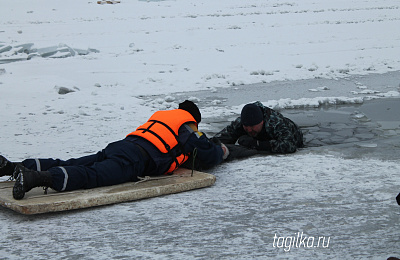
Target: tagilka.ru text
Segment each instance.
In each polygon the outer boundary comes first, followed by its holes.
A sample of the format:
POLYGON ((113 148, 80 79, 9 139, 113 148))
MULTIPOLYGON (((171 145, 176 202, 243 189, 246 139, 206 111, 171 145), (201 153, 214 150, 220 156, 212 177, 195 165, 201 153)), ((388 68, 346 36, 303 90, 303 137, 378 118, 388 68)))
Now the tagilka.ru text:
POLYGON ((288 252, 293 248, 328 248, 329 246, 330 241, 330 237, 320 236, 316 236, 318 237, 304 235, 303 232, 299 232, 293 236, 279 236, 275 233, 274 237, 273 246, 275 248, 283 248, 284 252, 288 252))

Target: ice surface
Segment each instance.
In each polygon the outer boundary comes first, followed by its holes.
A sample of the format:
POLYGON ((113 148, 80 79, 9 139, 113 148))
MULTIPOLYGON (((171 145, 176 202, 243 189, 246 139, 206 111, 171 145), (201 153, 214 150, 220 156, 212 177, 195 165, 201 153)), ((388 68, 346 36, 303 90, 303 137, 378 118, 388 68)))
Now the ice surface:
POLYGON ((0 53, 3 53, 0 57, 0 64, 10 63, 12 62, 28 60, 32 59, 33 57, 52 58, 65 58, 75 56, 76 54, 81 55, 87 55, 92 52, 98 52, 98 50, 92 49, 83 50, 77 49, 72 48, 64 44, 60 44, 57 46, 46 47, 37 49, 35 48, 31 48, 35 45, 32 43, 28 43, 19 45, 14 46, 8 46, 0 48, 0 53))
POLYGON ((217 177, 217 182, 213 187, 200 190, 136 202, 72 212, 31 217, 18 215, 2 208, 0 218, 2 224, 2 255, 12 258, 79 258, 90 259, 101 258, 172 259, 241 259, 298 258, 304 259, 339 258, 344 259, 385 257, 398 252, 398 209, 392 198, 398 186, 395 182, 400 168, 398 162, 374 160, 348 160, 336 156, 310 155, 303 151, 297 154, 285 156, 259 157, 220 166, 212 171, 217 177), (299 231, 308 236, 321 236, 330 237, 329 248, 293 248, 287 253, 281 248, 273 247, 274 236, 294 236, 299 231))

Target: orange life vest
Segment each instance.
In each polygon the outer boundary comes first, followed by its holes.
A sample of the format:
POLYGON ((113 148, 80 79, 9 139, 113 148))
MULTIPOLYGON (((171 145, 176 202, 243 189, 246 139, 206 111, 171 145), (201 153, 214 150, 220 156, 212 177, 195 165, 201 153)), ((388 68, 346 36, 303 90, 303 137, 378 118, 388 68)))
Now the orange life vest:
POLYGON ((153 114, 147 122, 139 127, 127 136, 133 135, 141 137, 149 141, 162 153, 168 153, 173 157, 173 161, 166 173, 166 174, 170 174, 188 159, 189 154, 178 153, 176 157, 170 152, 179 145, 178 136, 178 131, 181 126, 186 123, 192 122, 197 125, 196 121, 190 113, 181 109, 176 109, 174 110, 158 111, 153 114))

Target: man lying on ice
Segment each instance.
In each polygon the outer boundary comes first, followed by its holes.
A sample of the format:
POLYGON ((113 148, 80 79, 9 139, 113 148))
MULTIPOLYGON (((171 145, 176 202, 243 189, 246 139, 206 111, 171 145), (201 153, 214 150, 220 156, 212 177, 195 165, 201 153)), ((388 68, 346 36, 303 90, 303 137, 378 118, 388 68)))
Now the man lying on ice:
POLYGON ((57 191, 68 191, 120 184, 127 182, 138 181, 138 177, 170 174, 187 160, 190 155, 194 153, 202 165, 209 167, 219 164, 228 156, 229 150, 222 144, 216 144, 208 139, 204 134, 198 131, 198 125, 201 120, 201 114, 198 108, 193 102, 187 100, 179 104, 179 109, 155 112, 147 122, 128 135, 122 140, 111 143, 103 150, 95 154, 69 160, 51 159, 28 159, 20 163, 13 163, 0 155, 0 177, 8 175, 15 179, 15 184, 13 188, 13 197, 18 200, 24 198, 25 193, 36 187, 49 187, 57 191))

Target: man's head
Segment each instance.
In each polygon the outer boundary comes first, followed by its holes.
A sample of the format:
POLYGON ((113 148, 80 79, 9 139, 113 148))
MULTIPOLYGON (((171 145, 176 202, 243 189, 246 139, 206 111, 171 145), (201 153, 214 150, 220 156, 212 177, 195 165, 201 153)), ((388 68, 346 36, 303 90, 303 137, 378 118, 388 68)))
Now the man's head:
POLYGON ((201 114, 199 109, 196 104, 191 101, 187 100, 183 101, 185 102, 180 103, 178 108, 184 110, 188 112, 193 116, 197 123, 198 124, 200 123, 201 119, 201 114))
POLYGON ((260 107, 254 104, 248 104, 243 107, 243 108, 241 112, 241 122, 245 131, 247 132, 247 134, 253 137, 257 136, 261 131, 264 123, 263 113, 260 107))

